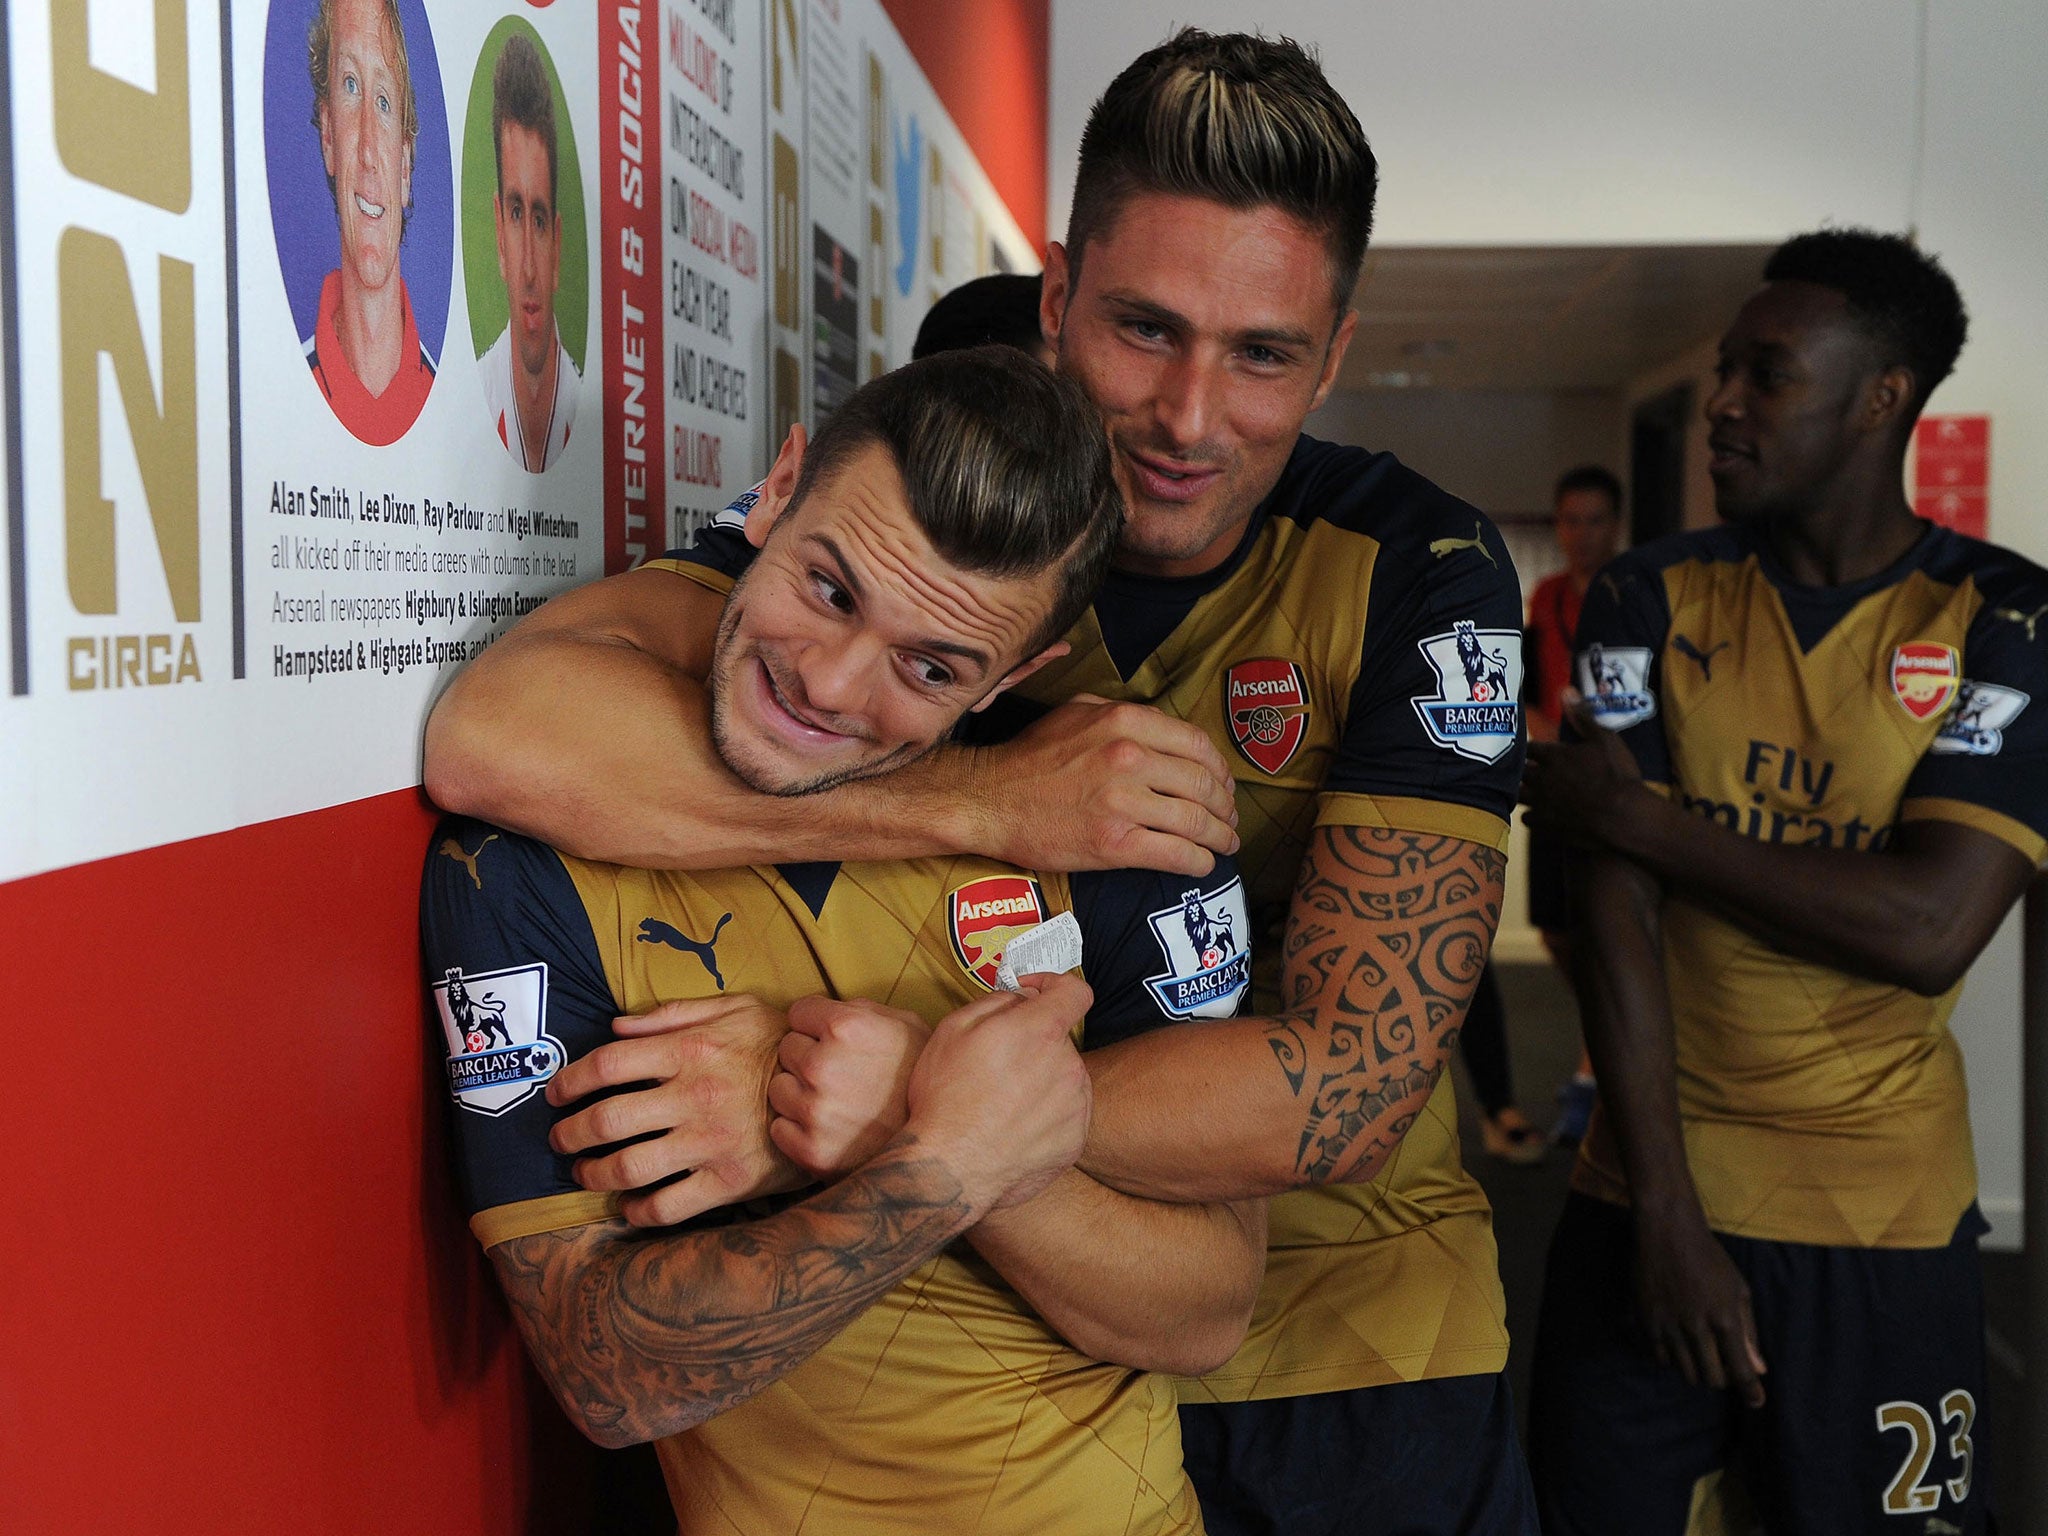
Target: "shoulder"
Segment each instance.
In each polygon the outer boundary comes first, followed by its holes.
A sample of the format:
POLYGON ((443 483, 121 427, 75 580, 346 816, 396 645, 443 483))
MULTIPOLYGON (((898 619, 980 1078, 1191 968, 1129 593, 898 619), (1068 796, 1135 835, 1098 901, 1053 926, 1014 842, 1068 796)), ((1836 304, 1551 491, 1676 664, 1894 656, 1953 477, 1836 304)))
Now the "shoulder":
POLYGON ((1954 583, 1971 582, 1982 596, 1987 608, 1996 606, 2023 607, 2048 601, 2048 571, 2023 555, 2008 548, 1943 529, 1930 541, 1929 550, 1920 568, 1932 579, 1954 583))
POLYGON ((1440 541, 1482 538, 1490 548, 1501 542, 1490 520, 1474 506, 1446 491, 1389 453, 1322 441, 1303 434, 1265 505, 1270 514, 1309 529, 1318 524, 1369 537, 1381 546, 1430 558, 1429 546, 1440 541))

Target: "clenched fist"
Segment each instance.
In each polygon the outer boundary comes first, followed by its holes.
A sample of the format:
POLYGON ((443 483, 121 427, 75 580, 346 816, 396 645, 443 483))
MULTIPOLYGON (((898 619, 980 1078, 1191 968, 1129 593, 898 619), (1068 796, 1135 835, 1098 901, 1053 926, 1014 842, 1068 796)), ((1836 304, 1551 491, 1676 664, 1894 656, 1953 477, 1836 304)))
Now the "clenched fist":
POLYGON ((908 1115, 907 1092, 915 1064, 932 1030, 917 1014, 867 1001, 812 997, 792 1003, 788 1013, 790 1030, 780 1045, 781 1070, 770 1082, 768 1102, 776 1117, 769 1127, 773 1143, 785 1156, 814 1176, 827 1179, 848 1172, 871 1157, 902 1128, 908 1115))
POLYGON ((952 1167, 968 1200, 981 1211, 1022 1203, 1039 1193, 1079 1157, 1087 1132, 1091 1106, 1090 1081, 1072 1037, 1093 999, 1089 987, 1076 976, 1027 977, 1023 993, 998 992, 956 1010, 933 1028, 907 1085, 908 1129, 952 1167))

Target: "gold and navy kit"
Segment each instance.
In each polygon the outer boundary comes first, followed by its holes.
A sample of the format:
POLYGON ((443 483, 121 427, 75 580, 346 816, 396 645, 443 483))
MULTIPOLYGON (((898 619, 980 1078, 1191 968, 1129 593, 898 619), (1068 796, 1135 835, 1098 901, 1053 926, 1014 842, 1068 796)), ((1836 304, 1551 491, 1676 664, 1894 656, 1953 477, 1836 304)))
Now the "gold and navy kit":
MULTIPOLYGON (((1067 639, 1072 649, 1015 690, 1040 708, 1082 692, 1148 704, 1203 727, 1235 769, 1242 846, 1237 856, 1251 913, 1254 1013, 1278 1012, 1282 929, 1312 828, 1321 825, 1376 827, 1456 837, 1504 851, 1522 763, 1520 596, 1511 561, 1491 523, 1392 458, 1303 436, 1235 551, 1219 568, 1196 577, 1160 580, 1113 571, 1067 639)), ((1508 1348, 1489 1204, 1460 1161, 1453 1081, 1448 1071, 1379 1177, 1369 1184, 1298 1191, 1272 1200, 1268 1275, 1245 1347, 1222 1370, 1182 1386, 1188 1401, 1244 1401, 1502 1370, 1508 1348)), ((752 553, 740 532, 753 497, 745 495, 664 566, 706 583, 739 575, 752 553)), ((1018 714, 1007 695, 967 728, 1009 730, 1018 714)))
MULTIPOLYGON (((806 864, 700 873, 651 872, 563 857, 534 842, 476 822, 451 819, 436 832, 423 877, 422 924, 428 983, 446 1047, 456 1140, 474 1230, 486 1248, 511 1237, 612 1219, 615 1198, 583 1192, 546 1139, 556 1118, 541 1090, 556 1070, 611 1038, 612 1019, 671 1000, 747 992, 780 1005, 811 994, 870 998, 936 1019, 991 989, 1005 943, 1064 911, 1082 927, 1084 973, 1097 997, 1085 1029, 1092 1044, 1187 1018, 1229 1016, 1249 989, 1242 885, 1228 866, 1199 881, 1145 872, 1041 876, 975 857, 877 864, 806 864)), ((1182 1469, 1173 1383, 1078 1354, 963 1244, 925 1263, 807 1361, 754 1398, 657 1446, 683 1533, 931 1530, 1180 1534, 1203 1528, 1182 1469)))
MULTIPOLYGON (((1385 455, 1303 438, 1230 559, 1199 577, 1157 580, 1114 571, 1068 638, 1073 651, 1027 679, 1022 692, 1048 702, 1083 692, 1148 704, 1203 727, 1235 770, 1243 871, 1257 934, 1253 1013, 1278 1012, 1282 931, 1311 830, 1325 824, 1448 835, 1504 851, 1522 763, 1520 593, 1500 536, 1482 516, 1385 455)), ((1372 1183, 1297 1191, 1271 1201, 1269 1271, 1247 1343, 1224 1368, 1183 1388, 1189 1401, 1263 1399, 1502 1370, 1508 1346, 1489 1204, 1460 1161, 1453 1079, 1447 1071, 1382 1172, 1372 1183)))
MULTIPOLYGON (((1900 824, 1934 819, 1976 828, 2038 862, 2048 847, 2048 574, 2012 553, 1932 525, 1891 569, 1847 587, 1801 588, 1783 574, 1758 530, 1733 525, 1659 542, 1613 562, 1588 591, 1578 637, 1577 680, 1603 726, 1620 731, 1647 779, 1691 811, 1752 839, 1852 850, 1882 850, 1900 824)), ((1962 1060, 1946 1025, 1961 985, 1934 999, 1788 955, 1692 902, 1672 896, 1662 906, 1662 945, 1676 1039, 1679 1095, 1688 1159, 1710 1226, 1723 1233, 1781 1242, 1872 1248, 1943 1248, 1977 1193, 1962 1060)), ((1596 1116, 1573 1177, 1579 1191, 1625 1203, 1626 1181, 1610 1132, 1596 1116)))

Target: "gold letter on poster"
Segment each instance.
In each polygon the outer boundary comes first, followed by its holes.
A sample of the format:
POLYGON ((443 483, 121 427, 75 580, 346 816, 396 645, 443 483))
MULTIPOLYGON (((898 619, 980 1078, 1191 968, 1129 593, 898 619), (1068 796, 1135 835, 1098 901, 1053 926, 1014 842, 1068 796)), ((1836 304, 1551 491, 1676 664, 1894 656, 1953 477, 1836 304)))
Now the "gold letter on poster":
POLYGON ((771 237, 774 278, 774 317, 776 325, 795 330, 800 324, 802 262, 800 216, 801 167, 797 151, 779 132, 773 135, 771 237))
MULTIPOLYGON (((89 56, 89 0, 51 0, 53 107, 56 144, 65 166, 76 176, 178 215, 190 206, 192 182, 186 0, 154 0, 156 89, 149 92, 93 66, 89 56)), ((134 25, 133 17, 108 17, 103 25, 134 25)))
MULTIPOLYGON (((785 111, 783 81, 785 28, 788 41, 788 53, 792 76, 797 62, 797 20, 795 0, 769 0, 771 28, 771 105, 777 113, 785 111)), ((795 111, 793 101, 789 110, 795 111)))
POLYGON ((110 357, 176 619, 189 624, 201 617, 200 588, 194 267, 168 257, 159 257, 161 405, 154 387, 124 251, 114 239, 76 227, 67 227, 58 241, 58 287, 67 578, 73 604, 80 613, 109 614, 117 612, 114 504, 104 496, 101 474, 102 420, 99 357, 110 357))

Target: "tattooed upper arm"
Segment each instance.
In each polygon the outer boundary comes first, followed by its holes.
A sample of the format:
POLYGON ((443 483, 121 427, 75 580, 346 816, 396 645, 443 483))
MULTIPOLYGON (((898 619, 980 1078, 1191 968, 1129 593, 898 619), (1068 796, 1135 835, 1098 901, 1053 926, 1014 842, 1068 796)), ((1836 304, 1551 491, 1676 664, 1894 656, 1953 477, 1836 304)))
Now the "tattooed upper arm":
POLYGON ((950 1173, 907 1138, 895 1142, 855 1174, 801 1204, 764 1219, 683 1232, 642 1232, 618 1220, 511 1239, 490 1249, 497 1272, 534 1361, 577 1427, 600 1444, 619 1447, 676 1434, 750 1398, 806 1359, 903 1277, 963 1230, 975 1215, 950 1173))
POLYGON ((1315 830, 1294 897, 1284 948, 1283 1012, 1269 1021, 1268 1042, 1304 1115, 1294 1171, 1307 1183, 1362 1182, 1374 1176, 1422 1108, 1456 1038, 1498 925, 1505 860, 1499 851, 1461 839, 1385 829, 1334 826, 1315 830))

